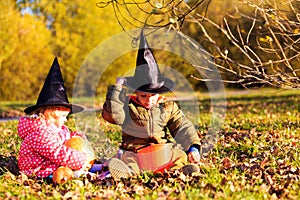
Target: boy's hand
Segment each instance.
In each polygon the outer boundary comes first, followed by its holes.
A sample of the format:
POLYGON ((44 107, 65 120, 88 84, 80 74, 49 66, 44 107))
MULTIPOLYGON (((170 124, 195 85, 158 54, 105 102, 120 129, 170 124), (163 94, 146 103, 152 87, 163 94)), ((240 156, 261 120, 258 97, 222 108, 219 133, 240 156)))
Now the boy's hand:
POLYGON ((198 149, 194 147, 191 147, 188 152, 188 158, 189 162, 194 163, 199 163, 200 161, 200 154, 198 149))
POLYGON ((200 161, 200 153, 198 152, 191 152, 188 154, 188 158, 191 163, 199 163, 200 161))
POLYGON ((126 78, 122 77, 118 77, 116 80, 116 84, 119 85, 124 85, 126 82, 126 78))

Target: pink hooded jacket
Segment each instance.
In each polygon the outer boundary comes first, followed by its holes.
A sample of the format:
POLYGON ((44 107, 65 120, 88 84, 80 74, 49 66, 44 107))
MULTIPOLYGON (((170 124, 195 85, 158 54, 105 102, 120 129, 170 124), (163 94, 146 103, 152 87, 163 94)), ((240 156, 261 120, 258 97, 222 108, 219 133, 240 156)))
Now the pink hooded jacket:
POLYGON ((23 139, 20 149, 18 160, 18 164, 20 171, 28 175, 35 175, 39 177, 47 177, 53 173, 59 166, 63 166, 71 168, 73 170, 79 170, 84 165, 87 155, 81 152, 65 146, 64 142, 74 136, 83 136, 83 133, 77 132, 70 132, 66 126, 64 126, 60 129, 53 124, 47 124, 47 121, 43 120, 39 118, 28 117, 24 117, 20 119, 18 126, 18 132, 19 136, 23 139))

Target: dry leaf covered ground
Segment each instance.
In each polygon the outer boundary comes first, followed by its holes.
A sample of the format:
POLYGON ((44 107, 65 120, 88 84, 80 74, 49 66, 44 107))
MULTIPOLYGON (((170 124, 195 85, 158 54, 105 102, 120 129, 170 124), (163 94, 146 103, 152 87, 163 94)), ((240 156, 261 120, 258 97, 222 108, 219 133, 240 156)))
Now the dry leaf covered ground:
MULTIPOLYGON (((101 180, 97 178, 85 177, 73 180, 61 185, 57 185, 20 174, 17 165, 17 156, 21 141, 16 132, 17 121, 0 122, 1 141, 0 152, 0 199, 142 199, 300 199, 300 139, 300 116, 299 111, 300 91, 293 91, 263 90, 241 95, 228 95, 227 100, 227 105, 225 122, 213 149, 203 156, 200 164, 201 172, 188 177, 177 171, 172 171, 162 174, 156 174, 146 173, 139 176, 116 182, 112 179, 101 180)), ((84 129, 88 134, 92 142, 100 162, 112 156, 120 139, 120 129, 105 122, 99 116, 97 121, 90 120, 86 117, 87 121, 81 121, 77 126, 84 125, 84 129)), ((210 127, 210 100, 203 97, 200 101, 200 118, 196 126, 201 137, 205 137, 210 127)), ((74 123, 71 118, 69 125, 75 127, 74 123)))

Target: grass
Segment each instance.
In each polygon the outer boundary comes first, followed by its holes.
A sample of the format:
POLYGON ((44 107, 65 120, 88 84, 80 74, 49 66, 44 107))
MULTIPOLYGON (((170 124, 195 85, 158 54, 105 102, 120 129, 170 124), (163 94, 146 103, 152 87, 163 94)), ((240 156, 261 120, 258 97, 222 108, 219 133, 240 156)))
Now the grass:
MULTIPOLYGON (((300 199, 300 143, 299 139, 300 133, 300 116, 299 111, 300 91, 285 91, 270 89, 265 89, 241 94, 233 92, 227 94, 226 104, 227 103, 223 126, 218 135, 214 148, 204 154, 200 163, 201 171, 192 177, 183 175, 177 171, 161 174, 155 174, 147 173, 118 182, 111 180, 92 180, 83 177, 60 185, 47 184, 44 180, 27 177, 19 173, 16 163, 21 141, 17 134, 17 121, 0 122, 0 129, 2 136, 0 140, 0 166, 1 170, 0 181, 0 199, 117 199, 249 199, 300 199)), ((101 119, 99 112, 90 114, 84 112, 82 116, 71 118, 68 122, 69 127, 86 132, 95 149, 99 160, 105 160, 112 156, 117 149, 121 131, 119 127, 110 124, 101 119)), ((181 105, 185 111, 186 116, 190 118, 195 124, 199 134, 203 139, 207 137, 211 128, 212 110, 210 106, 211 101, 208 95, 201 95, 201 100, 197 102, 186 102, 181 105), (195 113, 195 105, 200 109, 195 113)), ((1 110, 12 108, 14 103, 1 104, 1 110)))

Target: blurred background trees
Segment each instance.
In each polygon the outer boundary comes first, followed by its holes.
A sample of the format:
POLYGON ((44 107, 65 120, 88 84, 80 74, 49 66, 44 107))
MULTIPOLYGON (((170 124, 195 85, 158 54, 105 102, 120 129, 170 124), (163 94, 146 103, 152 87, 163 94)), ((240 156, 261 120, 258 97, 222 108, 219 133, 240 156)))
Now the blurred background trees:
MULTIPOLYGON (((84 59, 95 46, 112 35, 121 31, 121 27, 115 21, 114 16, 111 16, 112 11, 99 9, 96 5, 97 1, 85 0, 76 0, 72 1, 64 0, 55 0, 51 1, 45 0, 4 0, 0 2, 1 11, 0 18, 0 30, 1 38, 0 42, 1 50, 0 66, 1 71, 0 80, 0 100, 35 100, 37 97, 52 63, 54 57, 58 57, 65 83, 71 97, 72 87, 79 69, 84 59)), ((83 87, 82 96, 89 92, 89 81, 83 87)), ((88 73, 86 79, 89 80, 88 73)))
MULTIPOLYGON (((224 83, 229 87, 251 87, 272 86, 284 88, 299 88, 300 19, 299 15, 300 2, 295 0, 286 1, 282 0, 239 1, 235 0, 192 0, 188 1, 174 0, 136 1, 126 0, 122 1, 76 0, 0 0, 1 11, 0 16, 0 48, 0 100, 36 100, 54 57, 58 57, 67 88, 71 97, 73 87, 78 71, 88 54, 101 42, 122 31, 127 31, 133 28, 145 28, 149 36, 161 27, 176 30, 183 37, 188 36, 203 47, 211 59, 210 63, 217 67, 222 76, 224 83)), ((86 96, 105 91, 108 84, 114 83, 114 77, 109 74, 117 75, 127 71, 126 67, 135 64, 134 52, 114 61, 101 78, 101 83, 95 92, 94 85, 98 80, 90 79, 92 71, 86 70, 81 80, 78 95, 86 96)), ((205 88, 205 82, 210 81, 195 72, 199 63, 187 63, 183 60, 173 55, 167 53, 160 56, 168 65, 174 67, 186 77, 195 88, 205 88)), ((94 65, 101 62, 102 57, 95 58, 94 65)), ((139 37, 135 35, 133 39, 139 37)))
POLYGON ((34 16, 30 15, 23 15, 17 7, 15 2, 10 0, 3 0, 0 4, 1 13, 0 14, 0 38, 1 36, 0 44, 1 48, 0 49, 0 68, 1 72, 0 79, 0 95, 2 100, 26 99, 32 97, 40 88, 41 79, 43 78, 47 72, 45 66, 51 62, 51 51, 48 45, 48 42, 50 38, 50 31, 45 26, 42 21, 36 20, 34 16))

